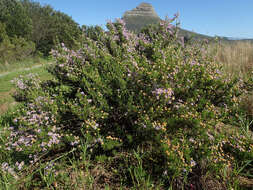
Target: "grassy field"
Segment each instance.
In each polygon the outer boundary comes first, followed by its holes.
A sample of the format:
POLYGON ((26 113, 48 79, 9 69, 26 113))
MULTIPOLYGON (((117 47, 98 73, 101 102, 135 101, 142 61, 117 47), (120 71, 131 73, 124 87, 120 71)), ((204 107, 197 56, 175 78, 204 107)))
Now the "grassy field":
POLYGON ((41 65, 45 64, 50 61, 49 60, 44 58, 38 57, 32 57, 34 58, 29 58, 25 60, 17 62, 11 63, 0 63, 0 74, 2 74, 8 72, 15 71, 13 70, 18 70, 26 68, 30 68, 36 65, 41 65))
POLYGON ((4 113, 9 109, 13 107, 16 103, 12 95, 14 94, 15 90, 14 84, 11 81, 15 78, 19 77, 21 75, 26 75, 30 73, 38 74, 40 78, 44 80, 49 79, 50 75, 45 68, 48 64, 48 61, 44 60, 42 60, 38 62, 31 62, 31 59, 30 61, 19 64, 15 64, 8 67, 3 67, 3 65, 0 69, 0 115, 4 113), (15 71, 12 70, 17 70, 15 71))
POLYGON ((236 41, 232 43, 222 43, 217 45, 217 52, 216 57, 217 61, 222 63, 225 67, 228 73, 243 77, 246 77, 253 72, 253 43, 250 42, 236 41))

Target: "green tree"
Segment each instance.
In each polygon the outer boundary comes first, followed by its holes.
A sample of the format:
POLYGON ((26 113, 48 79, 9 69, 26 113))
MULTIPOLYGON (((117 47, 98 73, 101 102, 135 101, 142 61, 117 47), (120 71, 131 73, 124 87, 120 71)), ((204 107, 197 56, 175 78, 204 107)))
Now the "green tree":
POLYGON ((21 2, 20 2, 16 0, 0 0, 0 22, 5 23, 7 35, 11 37, 18 36, 24 37, 24 38, 28 39, 31 33, 32 29, 32 24, 31 20, 27 14, 27 13, 21 2))
POLYGON ((6 25, 5 24, 0 22, 0 43, 5 39, 8 37, 6 31, 6 25))
POLYGON ((54 48, 58 42, 64 43, 67 47, 72 48, 74 47, 81 34, 80 26, 75 22, 72 18, 65 14, 59 11, 55 11, 50 5, 42 6, 41 7, 40 3, 30 1, 30 0, 21 1, 27 12, 32 21, 32 28, 31 39, 36 45, 36 49, 40 51, 46 55, 48 55, 52 48, 54 48))

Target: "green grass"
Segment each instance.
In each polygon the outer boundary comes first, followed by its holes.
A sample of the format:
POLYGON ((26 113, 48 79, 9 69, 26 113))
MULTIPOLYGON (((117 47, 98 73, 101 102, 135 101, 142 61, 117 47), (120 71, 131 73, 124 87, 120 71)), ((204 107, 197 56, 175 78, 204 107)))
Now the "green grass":
POLYGON ((51 60, 49 60, 44 58, 38 57, 34 57, 32 58, 28 58, 22 61, 19 61, 9 64, 0 63, 0 74, 7 72, 10 72, 16 70, 27 68, 34 67, 32 66, 38 65, 45 64, 51 60))
POLYGON ((46 67, 48 64, 44 61, 43 65, 41 67, 31 68, 30 70, 28 66, 26 69, 11 72, 3 76, 0 76, 0 115, 4 113, 9 109, 15 105, 16 103, 13 97, 12 96, 15 91, 15 87, 13 83, 11 81, 15 78, 19 77, 21 75, 26 75, 30 73, 38 74, 39 77, 43 80, 49 79, 50 78, 50 74, 47 72, 46 67))

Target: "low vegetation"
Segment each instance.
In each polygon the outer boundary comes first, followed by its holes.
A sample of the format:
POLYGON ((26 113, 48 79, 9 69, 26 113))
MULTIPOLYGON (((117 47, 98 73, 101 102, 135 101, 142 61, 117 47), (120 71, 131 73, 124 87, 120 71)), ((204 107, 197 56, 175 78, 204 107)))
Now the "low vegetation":
POLYGON ((80 50, 71 50, 63 43, 52 53, 58 64, 51 65, 48 69, 52 76, 51 80, 42 81, 33 74, 15 80, 17 88, 15 95, 16 100, 22 102, 15 111, 9 112, 0 117, 1 132, 0 161, 1 165, 0 176, 0 189, 6 189, 190 189, 252 189, 253 171, 253 155, 252 116, 242 103, 245 95, 250 93, 253 84, 252 73, 243 78, 236 75, 228 75, 225 67, 210 54, 206 43, 198 44, 189 42, 185 43, 184 39, 178 37, 178 30, 171 23, 162 21, 159 25, 144 29, 137 35, 126 30, 123 20, 107 24, 108 32, 99 27, 85 28, 80 50))
POLYGON ((253 53, 252 55, 253 49, 253 43, 250 41, 236 41, 228 43, 227 43, 223 42, 224 43, 216 44, 216 60, 221 63, 223 64, 224 70, 227 74, 228 75, 237 77, 245 81, 245 86, 248 90, 248 93, 245 93, 242 97, 242 102, 241 104, 243 105, 245 110, 247 110, 247 115, 253 116, 253 93, 252 95, 253 88, 252 84, 253 78, 253 53))
POLYGON ((21 70, 27 70, 34 67, 41 65, 46 65, 48 63, 53 62, 53 60, 49 58, 43 58, 39 56, 34 56, 36 57, 29 57, 21 61, 15 61, 10 63, 0 64, 0 75, 2 76, 7 74, 11 72, 17 72, 21 70))
MULTIPOLYGON (((26 62, 17 62, 19 63, 9 65, 3 68, 4 72, 0 72, 0 110, 0 115, 5 113, 9 109, 15 109, 15 105, 17 104, 13 96, 15 93, 15 86, 13 82, 14 79, 19 77, 22 75, 26 75, 32 73, 38 75, 38 77, 42 80, 46 80, 50 78, 50 74, 47 72, 46 67, 48 64, 48 60, 41 60, 35 64, 34 63, 35 59, 33 59, 26 62), (11 71, 9 70, 14 69, 11 71)), ((2 68, 0 66, 0 71, 1 71, 2 68)))

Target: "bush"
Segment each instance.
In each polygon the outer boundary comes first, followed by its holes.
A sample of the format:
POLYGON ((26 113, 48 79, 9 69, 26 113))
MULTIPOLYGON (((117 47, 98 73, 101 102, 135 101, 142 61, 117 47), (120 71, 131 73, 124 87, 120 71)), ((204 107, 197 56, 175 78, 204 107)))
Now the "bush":
POLYGON ((22 60, 29 56, 31 56, 35 51, 35 45, 33 42, 25 40, 24 38, 15 36, 14 37, 10 37, 7 35, 6 28, 6 24, 0 22, 0 63, 6 63, 14 61, 22 60))
POLYGON ((2 41, 2 43, 0 43, 0 64, 1 62, 6 63, 16 61, 24 60, 26 58, 30 56, 32 56, 35 51, 35 47, 34 43, 30 41, 27 41, 23 38, 19 37, 15 37, 11 39, 7 38, 2 41))
POLYGON ((0 63, 6 63, 15 61, 19 61, 24 59, 32 55, 35 51, 35 45, 33 42, 25 40, 24 38, 15 36, 16 37, 10 38, 6 35, 2 35, 2 37, 0 37, 0 63))
MULTIPOLYGON (((183 182, 185 177, 191 178, 192 174, 198 174, 200 168, 207 171, 221 170, 220 166, 230 166, 234 164, 236 159, 253 159, 252 145, 245 137, 241 137, 241 143, 237 145, 237 141, 218 133, 225 124, 236 119, 236 114, 240 113, 238 96, 243 92, 237 80, 224 78, 221 65, 213 61, 212 56, 205 53, 205 44, 199 45, 192 45, 184 44, 184 40, 177 38, 177 29, 167 22, 162 22, 157 26, 146 28, 138 36, 125 30, 123 21, 119 20, 116 22, 107 24, 108 29, 107 33, 97 26, 84 33, 82 48, 78 51, 69 50, 62 43, 57 50, 52 52, 58 62, 50 68, 50 72, 54 75, 55 79, 42 83, 31 80, 22 83, 20 97, 25 100, 23 108, 18 110, 13 122, 9 142, 5 145, 10 151, 19 152, 32 163, 36 162, 41 155, 53 155, 49 153, 67 151, 74 147, 79 148, 80 141, 88 142, 89 152, 95 160, 115 158, 122 152, 128 152, 129 165, 133 159, 136 151, 140 154, 143 161, 144 170, 151 175, 152 179, 167 182, 183 182)), ((122 173, 128 173, 126 169, 121 169, 122 173)), ((123 167, 120 165, 115 165, 111 167, 123 167)))
POLYGON ((23 38, 17 37, 16 36, 10 40, 12 41, 12 44, 16 47, 12 50, 16 53, 14 53, 16 61, 17 60, 22 60, 32 55, 35 51, 35 45, 32 41, 28 41, 23 38))
POLYGON ((0 0, 0 22, 4 23, 6 26, 6 32, 8 36, 12 38, 16 36, 24 38, 27 40, 31 34, 32 30, 32 26, 31 19, 28 15, 27 12, 21 2, 22 1, 12 0, 0 0))
POLYGON ((13 49, 16 47, 12 44, 11 44, 10 40, 7 38, 5 38, 0 44, 0 63, 5 63, 5 64, 12 60, 13 60, 13 52, 14 54, 13 49))

